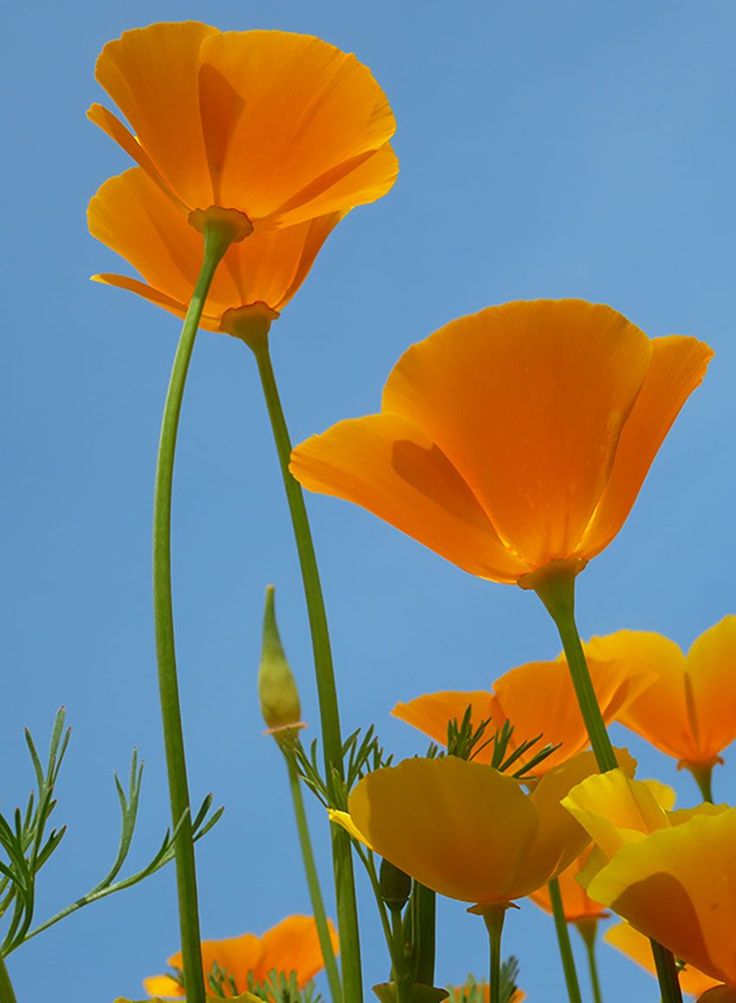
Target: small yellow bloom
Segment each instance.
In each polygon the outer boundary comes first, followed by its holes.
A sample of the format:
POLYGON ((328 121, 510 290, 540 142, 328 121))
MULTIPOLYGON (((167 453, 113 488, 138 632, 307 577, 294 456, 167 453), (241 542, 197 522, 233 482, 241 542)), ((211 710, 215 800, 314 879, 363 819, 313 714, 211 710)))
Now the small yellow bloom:
MULTIPOLYGON (((603 938, 606 942, 652 974, 657 975, 649 939, 624 921, 614 925, 605 931, 603 938)), ((687 965, 679 972, 679 983, 684 992, 697 996, 720 984, 718 981, 699 971, 691 965, 687 965)))
POLYGON ((651 685, 618 712, 617 719, 666 754, 676 758, 680 767, 709 767, 721 761, 721 753, 736 737, 736 687, 732 684, 736 671, 736 616, 730 614, 695 639, 686 656, 676 643, 657 633, 624 630, 610 635, 591 638, 585 648, 592 658, 612 660, 630 674, 649 673, 651 685))
MULTIPOLYGON (((308 916, 294 915, 286 918, 260 936, 248 933, 236 937, 202 942, 202 958, 205 977, 209 974, 215 964, 235 980, 238 992, 246 993, 249 974, 256 984, 262 983, 272 970, 289 975, 295 971, 298 985, 301 989, 324 967, 314 918, 308 916)), ((144 979, 144 987, 149 996, 176 999, 184 998, 184 989, 177 980, 167 974, 144 979)), ((169 966, 181 969, 182 957, 178 952, 167 959, 169 966)), ((330 923, 330 931, 334 946, 337 951, 337 938, 334 928, 330 923)), ((233 995, 225 985, 224 990, 229 997, 233 995)))
POLYGON ((331 819, 420 883, 446 896, 482 906, 507 903, 532 892, 565 869, 583 850, 589 838, 560 804, 561 798, 579 781, 597 769, 592 753, 583 753, 542 777, 529 795, 517 781, 488 766, 449 757, 438 759, 414 758, 367 775, 349 795, 349 812, 331 812, 331 819))
POLYGON ((657 451, 684 402, 701 381, 713 351, 695 338, 672 336, 652 340, 612 308, 576 300, 509 302, 453 321, 407 351, 394 368, 384 388, 380 413, 341 422, 298 446, 292 454, 292 473, 306 488, 358 503, 475 576, 512 584, 561 560, 577 571, 610 543, 625 521, 657 451))
MULTIPOLYGON (((541 740, 532 750, 532 755, 546 744, 561 746, 534 769, 535 775, 540 776, 587 748, 589 741, 566 662, 565 661, 532 662, 511 669, 492 684, 491 691, 453 691, 422 695, 407 702, 400 702, 391 710, 394 716, 417 728, 442 745, 446 745, 448 721, 461 721, 468 707, 472 707, 472 723, 476 729, 482 721, 492 720, 480 745, 508 720, 515 730, 508 748, 511 752, 519 742, 541 736, 541 740)), ((593 684, 604 721, 611 721, 648 683, 648 677, 628 672, 623 666, 598 659, 588 663, 593 684)), ((487 745, 474 759, 479 762, 489 762, 493 750, 487 745)))

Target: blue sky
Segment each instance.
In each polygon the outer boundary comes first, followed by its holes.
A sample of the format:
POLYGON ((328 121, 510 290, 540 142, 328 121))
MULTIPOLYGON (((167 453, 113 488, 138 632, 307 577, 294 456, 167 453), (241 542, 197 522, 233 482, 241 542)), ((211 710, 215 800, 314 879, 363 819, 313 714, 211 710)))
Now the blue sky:
MULTIPOLYGON (((43 740, 58 705, 66 705, 73 735, 57 812, 71 829, 41 883, 39 919, 96 884, 115 852, 117 817, 111 770, 125 771, 133 745, 147 762, 135 859, 141 864, 168 824, 150 609, 150 504, 160 413, 179 326, 175 319, 130 295, 88 283, 92 272, 124 269, 85 229, 85 203, 104 179, 128 166, 124 155, 84 119, 84 110, 102 95, 93 79, 94 59, 105 40, 154 20, 198 18, 224 28, 274 27, 318 34, 368 62, 396 109, 401 177, 388 198, 353 213, 331 237, 303 289, 273 330, 274 357, 295 441, 341 418, 375 410, 385 375, 404 348, 455 316, 514 298, 578 296, 612 304, 653 336, 674 332, 698 335, 717 350, 710 372, 671 432, 625 529, 579 580, 579 619, 585 635, 626 627, 660 630, 684 645, 733 608, 734 382, 733 294, 736 222, 733 40, 736 10, 730 0, 594 3, 583 0, 445 3, 233 2, 131 1, 123 5, 31 0, 6 14, 3 186, 5 310, 2 379, 2 686, 0 704, 0 799, 4 810, 21 801, 31 780, 21 734, 26 724, 43 740)), ((239 342, 206 332, 199 338, 184 409, 176 481, 174 536, 175 601, 182 690, 193 796, 212 791, 228 811, 199 852, 203 932, 210 938, 263 930, 290 912, 308 911, 282 765, 262 731, 254 689, 263 588, 275 582, 282 634, 300 682, 306 720, 317 721, 306 621, 289 527, 252 360, 239 342)), ((557 641, 542 609, 529 593, 472 579, 362 511, 316 495, 309 499, 329 607, 345 730, 373 722, 398 756, 421 750, 424 741, 387 715, 395 701, 440 688, 480 688, 515 664, 556 655, 557 641)), ((176 943, 173 872, 167 870, 136 889, 85 911, 24 947, 9 959, 21 1003, 51 1000, 104 1003, 119 994, 140 995, 140 978, 159 970, 176 943)), ((530 905, 508 921, 505 951, 518 953, 529 1000, 552 1003, 565 998, 550 922, 530 905)), ((482 924, 448 902, 440 911, 439 982, 486 970, 482 924)), ((657 999, 654 982, 606 949, 600 957, 606 998, 657 999)), ((362 887, 366 979, 381 982, 387 965, 366 887, 362 887)), ((626 738, 646 771, 676 784, 684 803, 695 802, 694 786, 669 761, 626 738)), ((736 783, 731 754, 715 780, 717 797, 734 800, 736 783)), ((315 809, 312 824, 325 863, 326 827, 315 809)))

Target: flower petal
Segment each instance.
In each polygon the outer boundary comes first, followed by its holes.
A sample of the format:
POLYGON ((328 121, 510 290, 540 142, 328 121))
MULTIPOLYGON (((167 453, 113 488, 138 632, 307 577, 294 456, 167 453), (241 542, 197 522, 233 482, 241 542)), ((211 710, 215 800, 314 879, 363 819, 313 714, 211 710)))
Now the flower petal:
POLYGON ((454 321, 406 352, 391 373, 383 395, 382 410, 402 414, 437 444, 471 487, 506 545, 537 568, 553 560, 588 555, 582 537, 608 480, 622 428, 641 387, 652 352, 648 337, 612 308, 573 300, 506 303, 454 321))
MULTIPOLYGON (((132 292, 165 309, 182 320, 186 313, 186 306, 167 296, 163 293, 140 281, 126 276, 109 273, 101 273, 91 277, 93 281, 132 292)), ((200 327, 217 332, 220 328, 220 318, 204 314, 200 320, 200 327)))
POLYGON ((697 759, 681 754, 680 758, 691 763, 712 764, 736 737, 736 687, 733 682, 736 669, 736 616, 729 615, 703 633, 693 643, 687 655, 687 680, 691 690, 693 726, 697 748, 697 759))
MULTIPOLYGON (((443 746, 447 746, 448 723, 454 720, 461 722, 468 708, 472 708, 471 725, 475 729, 484 721, 495 718, 491 694, 486 690, 481 691, 447 691, 423 695, 406 702, 398 702, 391 711, 393 716, 418 729, 443 746)), ((484 762, 482 757, 477 761, 484 762)))
MULTIPOLYGON (((264 981, 271 970, 282 972, 288 976, 292 971, 296 973, 298 987, 303 988, 323 967, 323 960, 315 920, 312 916, 293 915, 286 918, 264 933, 261 939, 263 950, 258 969, 253 973, 256 981, 264 981)), ((333 948, 337 951, 338 943, 336 932, 332 923, 328 921, 333 948)))
MULTIPOLYGON (((583 852, 574 862, 558 875, 565 919, 569 924, 586 919, 601 919, 609 915, 601 904, 591 899, 578 880, 578 876, 590 857, 592 847, 588 847, 583 852)), ((529 896, 534 903, 550 914, 553 912, 548 886, 544 885, 529 896)))
POLYGON ((378 853, 429 888, 462 901, 485 904, 507 901, 517 896, 527 850, 538 826, 535 810, 517 782, 486 766, 449 757, 435 760, 409 759, 394 767, 382 769, 368 775, 355 788, 349 798, 350 815, 378 853))
POLYGON ((709 346, 692 337, 671 336, 652 340, 651 362, 635 404, 627 418, 616 451, 612 469, 598 508, 585 533, 584 550, 589 557, 602 551, 618 532, 625 521, 661 444, 687 398, 702 381, 713 352, 709 346))
POLYGON ((379 414, 341 422, 300 444, 292 453, 291 472, 306 488, 357 503, 411 536, 470 573, 495 580, 512 582, 528 568, 503 547, 474 496, 455 468, 436 444, 408 420, 394 414, 379 414))
MULTIPOLYGON (((636 930, 628 922, 620 922, 608 928, 602 937, 605 941, 655 976, 656 970, 652 953, 651 943, 648 937, 636 930)), ((689 964, 679 972, 679 982, 682 990, 687 994, 698 995, 720 983, 689 964)))

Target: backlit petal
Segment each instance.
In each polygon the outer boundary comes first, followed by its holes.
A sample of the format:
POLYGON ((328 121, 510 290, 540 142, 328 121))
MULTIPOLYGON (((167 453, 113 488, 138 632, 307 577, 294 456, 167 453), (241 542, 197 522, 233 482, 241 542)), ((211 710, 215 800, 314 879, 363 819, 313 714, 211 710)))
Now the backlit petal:
MULTIPOLYGON (((652 953, 651 943, 648 937, 633 928, 629 923, 621 922, 609 927, 602 936, 605 941, 655 976, 656 970, 652 953)), ((689 994, 698 995, 719 984, 719 981, 701 972, 691 965, 687 965, 679 973, 679 982, 683 991, 689 994)))
POLYGON ((582 537, 608 481, 622 427, 644 380, 652 350, 647 336, 613 309, 576 300, 507 303, 454 321, 406 352, 391 373, 384 392, 382 408, 408 418, 440 447, 471 487, 503 540, 523 559, 538 568, 557 558, 588 556, 582 537))
POLYGON ((653 340, 651 362, 635 405, 628 416, 615 453, 614 463, 599 506, 585 534, 584 550, 591 557, 602 550, 620 530, 637 496, 652 462, 666 435, 686 400, 703 379, 713 352, 709 346, 691 337, 670 336, 653 340))
MULTIPOLYGON (((256 981, 263 981, 271 970, 282 972, 288 976, 292 971, 296 973, 298 986, 302 989, 323 967, 323 960, 315 921, 312 916, 293 915, 286 918, 264 933, 261 939, 263 954, 260 960, 259 967, 254 974, 256 981)), ((328 921, 333 948, 337 949, 338 944, 336 932, 332 923, 328 921)))
POLYGON ((680 758, 689 762, 712 764, 736 737, 736 628, 736 616, 729 615, 707 630, 694 641, 687 655, 687 677, 690 689, 693 709, 693 721, 697 750, 697 759, 681 753, 680 758))
MULTIPOLYGON (((575 922, 579 920, 605 918, 608 914, 603 906, 590 898, 578 880, 578 876, 590 857, 592 848, 588 846, 575 861, 559 874, 558 878, 563 906, 564 915, 567 922, 575 922)), ((529 896, 533 902, 548 913, 552 914, 552 906, 547 885, 543 885, 529 896)))
MULTIPOLYGON (((471 724, 474 731, 483 722, 495 717, 491 694, 487 689, 482 691, 447 691, 423 695, 406 702, 398 702, 391 712, 393 716, 418 729, 442 746, 447 746, 448 722, 455 720, 460 724, 468 707, 472 707, 471 724)), ((494 721, 486 736, 491 735, 495 727, 494 721)))
POLYGON ((436 760, 408 759, 397 766, 376 771, 362 780, 349 796, 349 812, 360 831, 364 832, 377 852, 429 888, 462 901, 485 904, 505 901, 517 897, 527 851, 538 826, 535 810, 517 782, 485 766, 449 757, 436 760))
POLYGON ((150 996, 155 997, 179 999, 184 997, 184 990, 182 986, 172 978, 166 975, 159 975, 146 978, 142 981, 145 990, 150 996))
POLYGON ((385 413, 341 422, 326 431, 303 442, 292 453, 291 472, 306 488, 357 503, 469 572, 490 579, 512 582, 528 568, 503 547, 478 502, 456 469, 437 445, 411 422, 398 415, 385 413))

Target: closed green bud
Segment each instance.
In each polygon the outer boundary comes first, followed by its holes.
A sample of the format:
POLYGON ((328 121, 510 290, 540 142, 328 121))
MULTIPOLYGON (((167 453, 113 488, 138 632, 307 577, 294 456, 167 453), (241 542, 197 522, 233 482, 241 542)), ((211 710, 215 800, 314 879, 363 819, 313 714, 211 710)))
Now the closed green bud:
POLYGON ((380 864, 379 881, 381 895, 388 908, 393 911, 402 911, 411 893, 412 881, 409 876, 385 859, 380 864))
POLYGON ((258 677, 258 689, 262 715, 269 731, 276 732, 302 727, 300 701, 295 679, 285 655, 276 623, 273 586, 267 586, 262 637, 262 649, 258 677))

